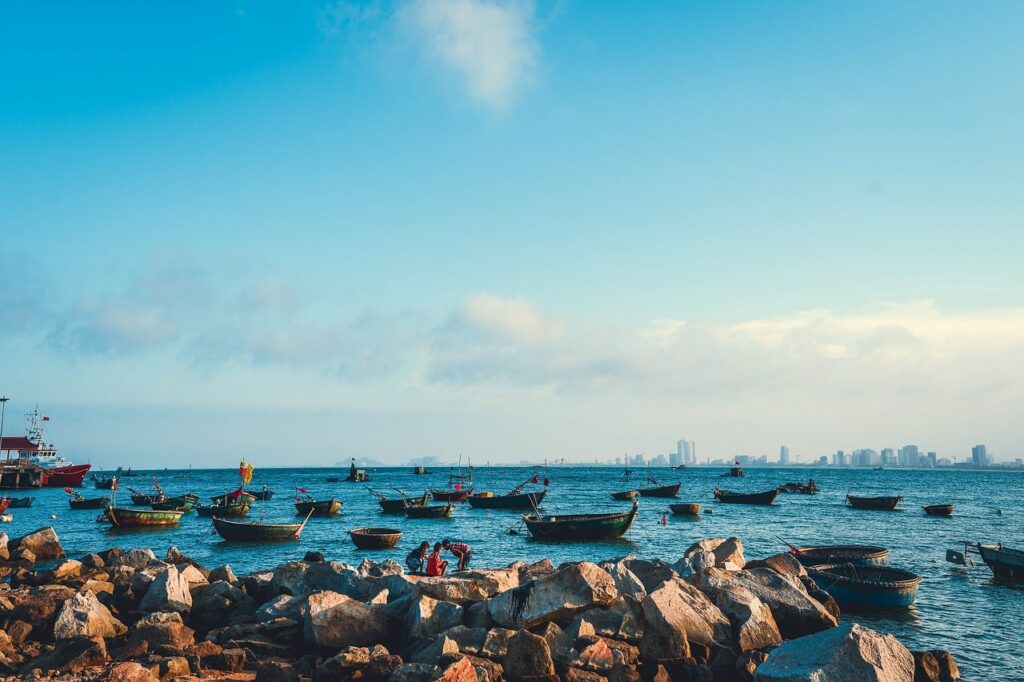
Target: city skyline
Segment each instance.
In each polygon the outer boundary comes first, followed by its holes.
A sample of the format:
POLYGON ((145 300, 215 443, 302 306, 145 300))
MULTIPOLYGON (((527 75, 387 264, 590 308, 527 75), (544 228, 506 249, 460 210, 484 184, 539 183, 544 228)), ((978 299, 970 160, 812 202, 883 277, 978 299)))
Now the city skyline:
POLYGON ((271 3, 246 0, 232 5, 71 4, 56 12, 41 3, 9 3, 0 8, 6 94, 0 106, 0 251, 6 276, 0 284, 0 392, 10 396, 8 434, 37 403, 50 417, 48 436, 69 458, 109 466, 259 462, 330 463, 358 455, 395 463, 420 455, 521 459, 611 457, 627 452, 677 453, 680 437, 697 443, 699 459, 775 452, 785 442, 796 462, 836 452, 836 443, 924 443, 925 453, 966 453, 981 440, 1002 460, 1024 454, 1017 406, 1024 404, 1024 270, 1022 131, 1024 43, 1009 29, 1024 22, 1024 5, 822 4, 660 4, 639 10, 627 4, 454 0, 271 3))

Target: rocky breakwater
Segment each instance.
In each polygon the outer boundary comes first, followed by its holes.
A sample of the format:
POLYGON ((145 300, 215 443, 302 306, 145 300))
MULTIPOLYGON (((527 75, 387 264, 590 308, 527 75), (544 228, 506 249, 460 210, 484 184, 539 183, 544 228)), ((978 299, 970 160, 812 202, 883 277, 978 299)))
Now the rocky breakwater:
POLYGON ((0 536, 0 555, 7 582, 0 586, 0 674, 16 677, 142 681, 195 677, 266 682, 417 681, 602 681, 667 680, 796 682, 862 680, 893 682, 958 679, 955 663, 947 652, 910 652, 894 638, 842 621, 837 605, 809 579, 800 564, 785 554, 747 563, 739 539, 701 540, 674 563, 630 557, 598 562, 512 564, 505 568, 473 570, 435 579, 404 574, 398 563, 365 561, 358 566, 328 561, 317 554, 264 571, 237 577, 228 566, 207 569, 171 547, 160 557, 149 549, 116 549, 67 560, 51 528, 14 540, 0 536))

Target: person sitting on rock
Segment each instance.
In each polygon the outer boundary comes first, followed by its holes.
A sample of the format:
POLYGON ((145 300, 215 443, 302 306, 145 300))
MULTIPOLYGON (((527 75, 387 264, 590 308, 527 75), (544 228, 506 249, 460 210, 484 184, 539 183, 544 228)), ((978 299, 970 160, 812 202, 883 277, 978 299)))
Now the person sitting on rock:
POLYGON ((429 555, 429 542, 423 541, 420 545, 408 554, 405 561, 409 573, 422 573, 429 555))
POLYGON ((435 543, 433 552, 428 557, 426 565, 426 576, 440 576, 445 574, 448 564, 449 563, 441 558, 442 543, 435 543))
POLYGON ((458 560, 457 569, 459 572, 467 568, 472 556, 472 550, 470 546, 462 542, 458 542, 452 543, 448 538, 442 541, 442 546, 453 553, 458 560))

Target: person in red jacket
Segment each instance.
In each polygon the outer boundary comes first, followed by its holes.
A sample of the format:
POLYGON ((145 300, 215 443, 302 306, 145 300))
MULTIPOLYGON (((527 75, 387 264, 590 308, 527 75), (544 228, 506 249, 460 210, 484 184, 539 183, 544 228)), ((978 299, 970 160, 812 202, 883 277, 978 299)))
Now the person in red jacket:
POLYGON ((426 576, 443 576, 449 563, 441 558, 442 544, 437 542, 434 546, 434 551, 428 556, 426 567, 426 576))
POLYGON ((442 546, 453 553, 458 560, 457 569, 459 572, 467 568, 472 556, 472 550, 470 546, 462 542, 457 542, 453 543, 448 538, 442 541, 442 546))

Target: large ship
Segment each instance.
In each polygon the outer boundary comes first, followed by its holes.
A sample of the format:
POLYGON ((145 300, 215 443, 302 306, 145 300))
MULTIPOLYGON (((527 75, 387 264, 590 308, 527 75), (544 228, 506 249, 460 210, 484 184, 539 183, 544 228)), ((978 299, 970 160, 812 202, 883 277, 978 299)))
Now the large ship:
MULTIPOLYGON (((17 456, 19 463, 39 467, 42 471, 42 485, 49 487, 79 487, 92 466, 88 464, 74 464, 59 455, 55 447, 46 441, 43 432, 43 423, 49 421, 49 417, 40 414, 37 406, 32 412, 26 415, 28 424, 28 436, 10 439, 17 442, 17 456)), ((14 445, 7 438, 4 445, 14 445)))

